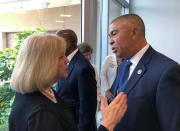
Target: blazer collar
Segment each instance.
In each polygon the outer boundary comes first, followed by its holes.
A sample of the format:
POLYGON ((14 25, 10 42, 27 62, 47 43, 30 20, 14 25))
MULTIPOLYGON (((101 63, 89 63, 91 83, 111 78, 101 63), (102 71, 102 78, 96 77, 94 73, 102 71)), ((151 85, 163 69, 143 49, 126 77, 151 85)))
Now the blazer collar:
POLYGON ((67 57, 69 60, 70 62, 71 60, 75 55, 78 51, 78 49, 75 49, 72 53, 67 56, 67 57))
POLYGON ((72 58, 68 66, 68 77, 70 75, 74 67, 74 65, 78 59, 78 57, 80 54, 80 52, 78 50, 76 53, 72 58))

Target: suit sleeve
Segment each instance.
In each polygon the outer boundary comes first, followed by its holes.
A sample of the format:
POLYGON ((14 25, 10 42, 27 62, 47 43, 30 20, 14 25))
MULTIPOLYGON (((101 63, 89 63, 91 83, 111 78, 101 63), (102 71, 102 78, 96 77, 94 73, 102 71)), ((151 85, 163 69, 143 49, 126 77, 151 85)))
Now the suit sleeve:
POLYGON ((96 121, 95 116, 97 104, 97 90, 95 76, 94 70, 92 66, 89 66, 85 68, 79 73, 78 80, 78 88, 80 104, 79 111, 79 122, 78 127, 79 131, 95 131, 96 129, 96 121))
POLYGON ((56 89, 55 89, 57 93, 58 94, 59 94, 60 88, 64 86, 63 85, 65 81, 65 79, 63 79, 57 82, 56 83, 56 89))
POLYGON ((59 82, 56 82, 56 88, 55 89, 58 94, 59 91, 59 82))
MULTIPOLYGON (((96 83, 97 87, 97 95, 101 95, 99 94, 101 94, 100 83, 99 84, 98 72, 97 67, 94 65, 92 65, 94 69, 95 73, 95 76, 97 84, 96 83)), ((100 98, 98 98, 98 96, 97 97, 97 99, 100 100, 100 98)))
POLYGON ((158 84, 156 96, 156 103, 157 111, 162 131, 179 131, 180 129, 180 89, 180 66, 178 65, 174 65, 176 66, 171 66, 167 68, 161 76, 158 84))

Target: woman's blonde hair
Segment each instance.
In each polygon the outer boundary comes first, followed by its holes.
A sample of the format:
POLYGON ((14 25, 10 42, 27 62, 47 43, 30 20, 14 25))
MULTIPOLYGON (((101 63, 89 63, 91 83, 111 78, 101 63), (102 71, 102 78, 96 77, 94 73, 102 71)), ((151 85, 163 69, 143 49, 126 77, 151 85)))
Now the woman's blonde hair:
POLYGON ((64 39, 60 37, 58 37, 54 35, 32 35, 25 40, 20 48, 19 52, 14 69, 12 75, 10 84, 12 89, 17 90, 15 91, 23 93, 28 93, 33 92, 39 90, 41 91, 53 85, 55 81, 55 78, 57 74, 58 63, 59 57, 61 53, 65 53, 65 48, 66 48, 64 39))

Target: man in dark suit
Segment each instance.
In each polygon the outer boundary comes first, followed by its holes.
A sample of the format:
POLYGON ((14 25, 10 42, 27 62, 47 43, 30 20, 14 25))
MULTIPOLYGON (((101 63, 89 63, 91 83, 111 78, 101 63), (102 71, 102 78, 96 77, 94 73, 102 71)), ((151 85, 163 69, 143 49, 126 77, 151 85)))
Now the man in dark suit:
POLYGON ((67 46, 66 51, 66 55, 68 58, 70 62, 68 68, 68 76, 67 78, 63 80, 58 82, 56 88, 57 93, 62 100, 66 103, 69 104, 71 110, 73 111, 75 119, 78 125, 78 130, 81 131, 96 131, 96 121, 95 117, 97 101, 97 90, 94 70, 89 61, 78 51, 77 46, 77 37, 74 31, 73 31, 69 29, 63 29, 65 30, 60 30, 56 32, 57 36, 63 37, 66 41, 67 46))
MULTIPOLYGON (((127 94, 127 100, 128 108, 126 113, 122 120, 116 125, 114 131, 180 131, 180 65, 169 58, 158 52, 153 49, 147 42, 145 36, 145 28, 143 20, 137 15, 133 14, 128 14, 119 17, 112 21, 109 27, 109 35, 110 39, 109 42, 112 47, 112 51, 118 56, 122 58, 131 62, 131 65, 129 69, 129 73, 128 80, 124 87, 125 88, 120 89, 127 94)), ((116 91, 113 93, 115 98, 118 91, 119 86, 117 83, 116 91)), ((123 63, 120 71, 122 75, 123 69, 123 63)))

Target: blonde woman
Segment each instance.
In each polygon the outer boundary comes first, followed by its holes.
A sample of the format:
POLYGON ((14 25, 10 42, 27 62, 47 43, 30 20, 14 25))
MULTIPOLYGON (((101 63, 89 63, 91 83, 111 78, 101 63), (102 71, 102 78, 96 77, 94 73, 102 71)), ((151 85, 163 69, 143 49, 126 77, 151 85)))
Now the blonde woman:
POLYGON ((68 60, 65 56, 65 41, 61 38, 55 36, 47 35, 38 35, 36 36, 31 36, 24 41, 20 49, 14 70, 12 74, 11 81, 11 88, 17 92, 9 119, 9 131, 25 131, 50 130, 54 131, 58 129, 59 130, 65 130, 69 131, 76 130, 76 126, 73 121, 75 120, 68 111, 68 109, 64 103, 57 97, 55 93, 50 87, 58 80, 63 78, 67 76, 68 60))
MULTIPOLYGON (((77 131, 77 128, 73 116, 71 112, 67 106, 57 95, 51 87, 54 83, 66 77, 67 76, 68 62, 69 62, 65 55, 65 42, 63 38, 52 35, 35 35, 27 38, 23 43, 20 49, 15 66, 12 74, 11 83, 11 88, 16 91, 16 96, 13 104, 11 113, 9 117, 9 131, 42 131, 77 131)), ((104 103, 102 108, 104 119, 101 126, 98 131, 112 130, 115 125, 122 117, 127 108, 126 101, 126 95, 120 94, 119 98, 110 106, 106 107, 104 103), (115 111, 117 114, 113 115, 115 111), (110 115, 109 113, 112 117, 106 117, 110 115), (114 116, 120 116, 118 117, 113 117, 114 116)), ((104 97, 102 100, 104 101, 104 97)))

